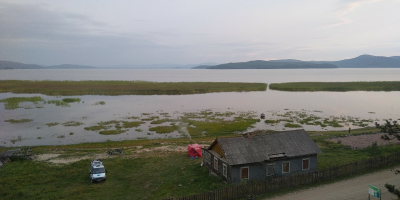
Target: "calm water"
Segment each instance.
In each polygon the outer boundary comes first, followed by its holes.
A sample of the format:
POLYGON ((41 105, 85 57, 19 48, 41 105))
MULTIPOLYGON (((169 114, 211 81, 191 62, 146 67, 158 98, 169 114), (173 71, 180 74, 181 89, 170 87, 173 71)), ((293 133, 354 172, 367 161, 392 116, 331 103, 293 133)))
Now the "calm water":
MULTIPOLYGON (((282 114, 288 111, 304 111, 324 117, 337 116, 347 116, 364 119, 381 120, 390 118, 395 120, 400 118, 400 107, 398 103, 400 92, 284 92, 268 90, 263 92, 225 93, 219 93, 188 95, 160 95, 142 96, 138 95, 120 96, 76 96, 81 99, 81 103, 71 103, 69 107, 62 107, 51 104, 43 104, 37 108, 32 104, 27 103, 22 109, 6 110, 0 102, 0 145, 5 146, 43 145, 69 144, 86 142, 143 138, 155 138, 178 137, 180 133, 163 134, 149 133, 148 127, 153 126, 148 123, 138 127, 143 131, 138 131, 133 128, 128 132, 117 135, 102 135, 93 131, 85 131, 84 127, 95 125, 101 121, 122 120, 126 117, 133 116, 144 117, 142 113, 153 113, 150 115, 159 115, 159 113, 168 113, 173 118, 178 118, 182 112, 197 112, 208 109, 217 112, 231 111, 236 112, 255 111, 257 115, 267 113, 267 118, 274 117, 273 114, 282 114), (4 122, 8 119, 33 119, 32 122, 16 124, 4 122), (77 121, 85 124, 80 126, 65 126, 61 124, 69 121, 77 121), (49 127, 45 124, 58 121, 59 125, 49 127), (105 101, 106 105, 94 105, 99 101, 105 101)), ((316 69, 298 70, 191 70, 186 70, 0 70, 0 80, 139 80, 163 82, 192 82, 196 81, 213 82, 260 82, 269 83, 311 81, 400 81, 400 69, 328 69, 320 70, 316 69)), ((22 94, 0 93, 0 99, 11 97, 17 97, 40 96, 46 100, 59 100, 64 97, 58 97, 35 94, 22 94)), ((282 130, 283 126, 270 126, 262 122, 258 122, 253 129, 267 129, 282 130)), ((321 130, 321 127, 305 126, 305 130, 321 130)), ((356 128, 350 124, 340 129, 356 128)))

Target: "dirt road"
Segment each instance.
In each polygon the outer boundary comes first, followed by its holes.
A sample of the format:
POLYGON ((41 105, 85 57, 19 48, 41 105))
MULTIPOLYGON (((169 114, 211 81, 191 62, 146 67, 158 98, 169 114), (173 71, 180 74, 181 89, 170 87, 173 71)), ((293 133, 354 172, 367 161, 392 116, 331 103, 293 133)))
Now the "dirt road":
MULTIPOLYGON (((395 185, 397 189, 400 189, 400 174, 395 174, 395 172, 389 169, 369 174, 364 175, 354 178, 338 182, 295 192, 286 194, 282 196, 270 198, 267 200, 294 200, 292 199, 301 200, 368 200, 368 185, 370 184, 380 189, 381 189, 381 194, 382 200, 390 200, 397 199, 395 196, 388 192, 384 185, 386 183, 395 185)), ((373 200, 378 200, 378 198, 371 196, 370 199, 373 200)), ((400 169, 400 165, 394 168, 396 169, 400 169)))

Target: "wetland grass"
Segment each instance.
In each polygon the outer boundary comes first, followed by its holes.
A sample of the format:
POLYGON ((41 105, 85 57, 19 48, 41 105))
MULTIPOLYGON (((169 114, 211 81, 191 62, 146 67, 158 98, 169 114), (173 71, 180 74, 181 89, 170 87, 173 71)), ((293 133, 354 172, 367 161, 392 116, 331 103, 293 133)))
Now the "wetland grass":
POLYGON ((0 100, 0 102, 3 102, 5 107, 5 109, 11 110, 14 109, 21 108, 20 103, 25 102, 29 102, 34 103, 35 106, 39 108, 43 106, 38 103, 41 102, 45 102, 43 98, 39 96, 35 96, 33 97, 14 97, 3 99, 0 100))
POLYGON ((298 124, 290 123, 286 123, 284 126, 288 128, 301 128, 302 126, 298 124))
POLYGON ((81 122, 79 122, 73 121, 69 121, 61 124, 64 126, 80 126, 85 124, 81 122))
POLYGON ((79 98, 63 98, 62 101, 68 103, 78 102, 78 103, 82 100, 79 98))
POLYGON ((270 90, 293 91, 331 91, 335 92, 356 91, 400 91, 400 81, 377 81, 373 82, 300 82, 278 83, 273 83, 269 85, 270 90))
POLYGON ((99 131, 99 133, 105 135, 109 135, 120 134, 125 132, 129 130, 129 128, 137 127, 146 122, 138 121, 124 121, 110 120, 112 121, 101 122, 94 126, 85 127, 84 129, 90 131, 99 131), (111 129, 114 127, 116 129, 111 129))
POLYGON ((10 122, 12 124, 21 123, 25 123, 33 121, 33 119, 18 119, 20 120, 13 119, 9 119, 7 120, 3 120, 6 122, 10 122))
POLYGON ((53 123, 46 123, 47 126, 50 127, 59 125, 61 123, 55 122, 51 122, 53 123))
POLYGON ((48 95, 61 95, 65 96, 78 95, 170 95, 193 94, 197 94, 219 92, 237 92, 260 91, 266 91, 268 85, 264 83, 245 83, 223 82, 159 82, 137 81, 48 81, 35 81, 13 80, 0 80, 0 91, 4 92, 21 93, 38 93, 48 95))
POLYGON ((105 105, 105 102, 103 101, 99 101, 97 102, 96 102, 92 105, 105 105))
POLYGON ((155 127, 151 127, 150 126, 149 131, 155 131, 155 132, 160 134, 171 133, 179 129, 178 128, 177 126, 157 126, 155 127))

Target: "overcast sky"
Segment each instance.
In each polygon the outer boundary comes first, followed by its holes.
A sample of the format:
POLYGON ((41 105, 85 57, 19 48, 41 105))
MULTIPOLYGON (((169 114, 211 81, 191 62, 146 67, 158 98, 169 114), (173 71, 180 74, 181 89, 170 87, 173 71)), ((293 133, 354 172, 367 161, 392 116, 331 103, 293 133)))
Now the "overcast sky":
POLYGON ((4 60, 43 65, 74 64, 97 66, 131 64, 141 65, 166 63, 181 64, 194 64, 210 62, 216 63, 239 62, 254 60, 288 59, 311 60, 340 60, 366 54, 381 56, 400 56, 400 0, 120 0, 116 1, 104 0, 0 0, 0 60, 4 60))

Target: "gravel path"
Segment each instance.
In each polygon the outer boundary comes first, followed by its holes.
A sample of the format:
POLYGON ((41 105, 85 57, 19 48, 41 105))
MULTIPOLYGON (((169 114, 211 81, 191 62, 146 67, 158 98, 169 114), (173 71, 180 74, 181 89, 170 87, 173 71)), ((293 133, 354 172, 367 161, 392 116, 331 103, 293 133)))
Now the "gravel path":
MULTIPOLYGON (((381 191, 382 200, 388 200, 397 199, 395 196, 388 192, 384 185, 386 183, 392 184, 396 186, 396 188, 400 188, 400 174, 395 174, 395 172, 389 169, 384 170, 350 179, 321 186, 286 194, 286 195, 271 198, 267 200, 294 200, 292 199, 301 200, 363 200, 368 200, 368 185, 370 184, 382 190, 381 191)), ((378 200, 378 198, 371 196, 370 199, 373 200, 378 200)), ((400 169, 400 165, 394 168, 396 169, 400 169)))

